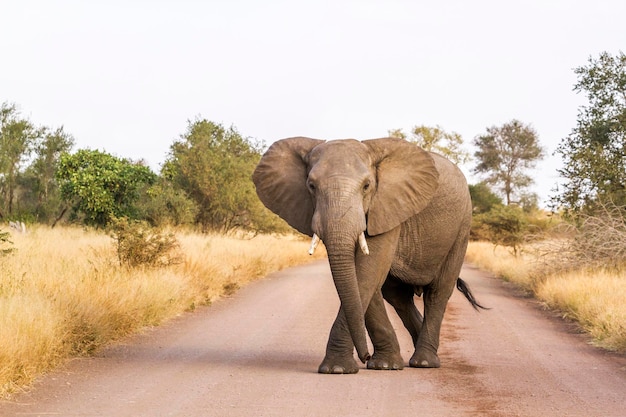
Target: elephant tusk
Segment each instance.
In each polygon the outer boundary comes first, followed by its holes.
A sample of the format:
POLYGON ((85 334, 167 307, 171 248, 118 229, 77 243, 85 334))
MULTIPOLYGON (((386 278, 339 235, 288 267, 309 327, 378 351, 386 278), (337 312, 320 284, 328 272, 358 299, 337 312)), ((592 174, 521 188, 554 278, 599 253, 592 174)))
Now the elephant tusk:
POLYGON ((315 250, 318 245, 320 241, 320 238, 314 233, 312 238, 310 247, 308 253, 310 254, 308 255, 313 255, 315 251, 315 250))
POLYGON ((369 255, 369 250, 365 236, 365 235, 363 231, 359 236, 358 240, 360 248, 365 255, 369 255))

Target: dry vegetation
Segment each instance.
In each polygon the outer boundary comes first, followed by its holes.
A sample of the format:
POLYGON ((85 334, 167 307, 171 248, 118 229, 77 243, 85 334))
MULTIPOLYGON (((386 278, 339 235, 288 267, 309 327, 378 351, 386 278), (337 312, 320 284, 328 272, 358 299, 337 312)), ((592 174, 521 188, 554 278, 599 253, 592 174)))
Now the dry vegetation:
MULTIPOLYGON (((15 234, 11 236, 16 251, 0 258, 0 396, 5 396, 26 385, 39 375, 72 356, 89 354, 104 344, 145 327, 155 325, 182 312, 211 302, 268 273, 312 260, 308 253, 308 241, 292 236, 279 237, 260 235, 253 238, 177 233, 178 247, 174 258, 180 260, 168 266, 150 267, 132 267, 122 264, 113 239, 105 233, 73 228, 50 229, 34 228, 27 235, 15 234)), ((324 251, 319 249, 314 258, 324 257, 324 251)))
POLYGON ((514 283, 530 292, 549 307, 561 312, 563 316, 577 321, 583 329, 592 336, 594 344, 606 349, 626 353, 626 274, 625 270, 612 263, 609 268, 598 267, 599 256, 593 260, 595 267, 589 268, 582 267, 582 262, 573 263, 572 253, 589 245, 589 241, 582 243, 582 236, 574 236, 569 246, 562 241, 536 243, 532 245, 527 245, 517 257, 509 250, 484 242, 471 242, 465 259, 482 269, 490 271, 496 275, 514 283))

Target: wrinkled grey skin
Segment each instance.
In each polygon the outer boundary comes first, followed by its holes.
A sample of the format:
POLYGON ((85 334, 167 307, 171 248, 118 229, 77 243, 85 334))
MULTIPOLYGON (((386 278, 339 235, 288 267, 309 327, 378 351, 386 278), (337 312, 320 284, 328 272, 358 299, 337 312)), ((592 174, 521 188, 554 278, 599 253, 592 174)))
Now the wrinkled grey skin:
POLYGON ((402 369, 404 364, 397 339, 384 307, 383 299, 387 300, 396 310, 413 339, 415 350, 408 364, 413 367, 439 367, 438 349, 441 324, 448 300, 452 293, 458 278, 467 246, 471 219, 471 202, 465 177, 456 166, 442 156, 428 152, 404 140, 391 138, 362 141, 350 140, 324 141, 301 137, 276 141, 263 156, 253 175, 258 195, 264 204, 298 230, 310 236, 317 234, 325 244, 334 281, 341 303, 340 310, 331 330, 325 357, 319 368, 319 373, 356 373, 359 368, 352 354, 355 346, 359 359, 371 369, 402 369), (356 241, 362 232, 366 232, 370 255, 363 254, 356 241), (424 318, 418 311, 413 301, 414 294, 424 294, 424 318), (368 353, 366 329, 374 347, 373 356, 368 353))

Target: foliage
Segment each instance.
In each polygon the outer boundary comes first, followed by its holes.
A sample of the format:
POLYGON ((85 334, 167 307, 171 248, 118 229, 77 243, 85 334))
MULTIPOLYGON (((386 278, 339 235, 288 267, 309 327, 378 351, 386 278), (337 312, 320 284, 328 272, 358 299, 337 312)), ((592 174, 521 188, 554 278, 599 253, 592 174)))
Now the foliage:
POLYGON ((34 126, 28 119, 22 118, 15 104, 2 103, 0 106, 0 197, 1 201, 0 210, 0 217, 12 214, 20 168, 30 155, 32 151, 36 139, 41 135, 41 131, 34 126))
POLYGON ((495 194, 487 184, 483 182, 480 182, 474 185, 470 184, 469 189, 471 197, 474 215, 488 212, 494 207, 503 205, 502 199, 496 194, 495 194))
POLYGON ((239 229, 258 232, 289 232, 289 226, 263 206, 257 197, 250 176, 260 157, 261 146, 241 136, 233 127, 226 129, 220 125, 201 119, 189 122, 187 132, 171 146, 171 152, 161 171, 161 176, 157 176, 146 166, 99 151, 81 150, 71 155, 75 139, 62 128, 39 127, 21 115, 15 104, 2 103, 0 107, 0 219, 49 223, 54 227, 69 212, 72 220, 104 228, 114 217, 145 220, 154 226, 200 224, 204 231, 215 230, 225 231, 239 229))
POLYGON ((112 219, 110 230, 111 236, 114 240, 120 266, 135 267, 143 266, 154 267, 164 267, 182 262, 182 257, 178 250, 180 246, 176 238, 173 233, 164 233, 159 229, 151 228, 146 222, 134 221, 130 221, 126 218, 112 219))
POLYGON ((183 190, 175 187, 168 181, 161 177, 157 181, 157 182, 147 188, 146 192, 141 194, 141 197, 137 204, 138 209, 140 213, 139 218, 144 219, 154 227, 193 225, 195 221, 198 211, 198 207, 194 200, 189 198, 183 190))
POLYGON ((38 127, 28 119, 21 116, 16 104, 3 103, 0 107, 0 216, 8 219, 38 221, 49 221, 59 211, 61 202, 55 177, 55 173, 60 155, 70 150, 74 142, 73 138, 63 130, 63 127, 53 130, 47 127, 38 127), (31 164, 26 166, 27 161, 31 164))
POLYGON ((618 205, 626 204, 626 56, 622 51, 614 57, 604 51, 597 59, 589 58, 588 65, 575 68, 578 79, 573 91, 586 94, 589 103, 579 109, 577 124, 570 135, 562 140, 556 151, 564 159, 563 167, 558 173, 567 181, 561 186, 560 193, 551 199, 555 208, 561 208, 571 215, 587 210, 592 212, 597 204, 607 201, 613 201, 618 205))
POLYGON ((410 139, 401 129, 393 129, 388 131, 389 136, 405 139, 419 146, 428 151, 439 153, 457 164, 467 163, 470 159, 469 153, 463 149, 463 140, 460 134, 453 132, 446 132, 439 126, 432 127, 421 125, 412 127, 410 139))
POLYGON ((516 119, 499 127, 495 126, 487 128, 486 134, 477 137, 473 140, 477 150, 474 154, 478 162, 474 170, 478 174, 484 174, 486 183, 498 186, 505 198, 507 205, 511 204, 513 196, 520 193, 525 188, 532 184, 532 179, 524 171, 535 166, 536 162, 543 158, 544 152, 539 143, 537 133, 530 125, 525 125, 516 119))
POLYGON ((10 239, 10 233, 8 232, 4 232, 0 229, 0 255, 6 255, 14 251, 16 249, 11 246, 13 243, 10 239), (9 247, 4 247, 2 246, 7 246, 5 245, 9 245, 9 247))
POLYGON ((272 225, 266 221, 269 215, 257 197, 251 178, 252 173, 260 158, 261 152, 259 145, 244 137, 233 127, 226 129, 222 125, 203 119, 189 121, 187 130, 180 139, 172 144, 168 158, 163 167, 162 174, 164 179, 171 182, 173 186, 182 190, 195 202, 198 208, 196 219, 204 231, 213 230, 227 232, 235 229, 252 230, 263 230, 272 225))
POLYGON ((141 188, 153 184, 156 180, 156 175, 147 167, 141 164, 122 159, 100 151, 82 149, 73 154, 62 154, 56 176, 60 184, 61 196, 72 205, 75 213, 84 215, 84 224, 105 227, 114 217, 128 217, 132 219, 137 218, 138 214, 136 205, 141 188))
POLYGON ((61 209, 63 203, 55 176, 61 155, 70 151, 74 143, 74 139, 60 127, 52 132, 46 128, 42 128, 43 134, 41 140, 37 141, 34 148, 35 157, 33 161, 23 174, 19 183, 21 191, 20 201, 23 211, 31 213, 34 219, 45 222, 54 218, 61 209))
POLYGON ((490 211, 474 216, 472 226, 472 238, 475 240, 485 239, 497 245, 509 247, 517 257, 522 244, 526 242, 529 235, 528 218, 520 207, 512 205, 508 206, 497 205, 493 207, 490 211))
POLYGON ((539 197, 536 193, 530 192, 521 192, 519 198, 518 205, 525 211, 523 212, 530 213, 539 210, 539 197))

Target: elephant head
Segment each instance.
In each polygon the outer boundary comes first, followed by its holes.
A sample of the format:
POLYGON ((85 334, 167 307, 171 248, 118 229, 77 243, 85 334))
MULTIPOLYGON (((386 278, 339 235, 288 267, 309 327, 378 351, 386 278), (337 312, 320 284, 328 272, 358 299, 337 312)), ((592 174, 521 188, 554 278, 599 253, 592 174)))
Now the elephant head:
MULTIPOLYGON (((355 265, 357 242, 366 242, 365 235, 376 236, 392 230, 427 206, 438 188, 438 173, 430 153, 402 139, 387 138, 362 141, 348 140, 325 141, 301 137, 278 140, 271 145, 256 168, 253 177, 258 196, 265 205, 299 231, 310 236, 318 235, 325 244, 334 281, 348 325, 350 333, 360 359, 365 362, 369 356, 365 334, 364 313, 358 289, 355 265)), ((367 253, 366 245, 361 248, 367 253)))

